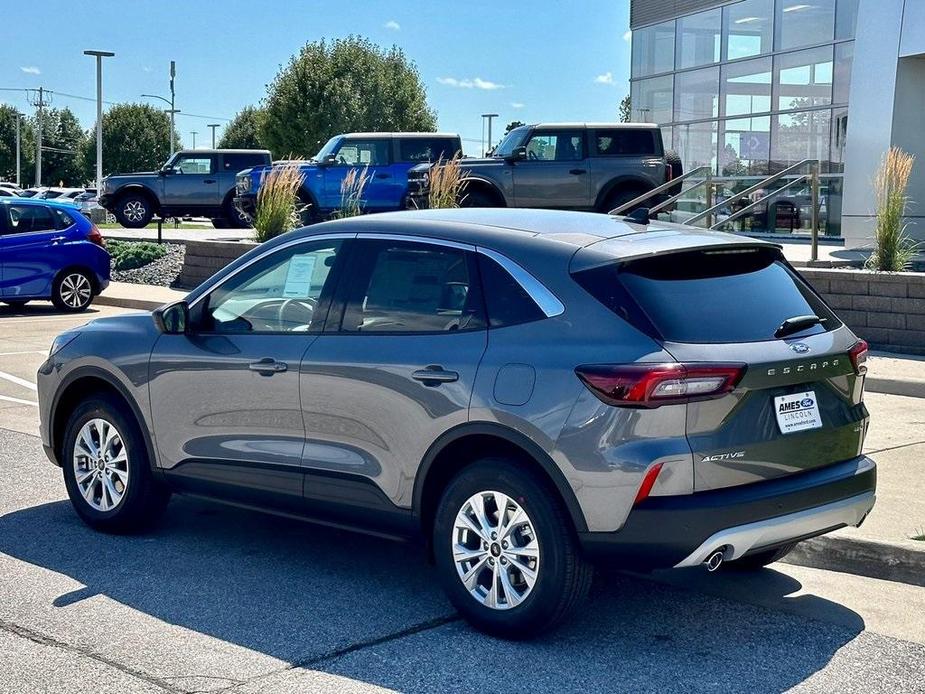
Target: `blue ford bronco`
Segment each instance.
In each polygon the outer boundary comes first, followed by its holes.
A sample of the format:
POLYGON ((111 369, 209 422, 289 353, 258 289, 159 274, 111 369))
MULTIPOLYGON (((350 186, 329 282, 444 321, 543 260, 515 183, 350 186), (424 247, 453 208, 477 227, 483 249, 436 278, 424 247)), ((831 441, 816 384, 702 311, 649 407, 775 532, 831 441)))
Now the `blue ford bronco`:
MULTIPOLYGON (((461 153, 461 141, 459 135, 427 132, 417 133, 399 132, 395 133, 349 133, 332 137, 315 156, 302 165, 303 181, 298 195, 303 206, 302 219, 307 224, 322 220, 341 206, 341 183, 352 169, 369 167, 368 172, 370 177, 361 202, 366 213, 405 209, 409 170, 419 164, 449 159, 461 153)), ((257 166, 237 173, 234 203, 238 210, 249 218, 254 216, 259 188, 270 166, 257 166)))

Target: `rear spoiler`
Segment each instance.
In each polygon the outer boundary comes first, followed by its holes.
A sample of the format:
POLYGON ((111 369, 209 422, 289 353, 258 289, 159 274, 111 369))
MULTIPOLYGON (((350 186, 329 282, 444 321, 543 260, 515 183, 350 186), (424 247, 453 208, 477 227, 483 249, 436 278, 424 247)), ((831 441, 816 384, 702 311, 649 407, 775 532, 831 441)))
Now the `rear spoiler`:
POLYGON ((570 274, 614 263, 623 263, 653 256, 702 250, 711 250, 772 249, 783 250, 780 245, 757 239, 745 238, 726 233, 707 230, 696 230, 679 226, 675 228, 668 227, 653 229, 597 241, 581 248, 572 257, 569 268, 570 274))

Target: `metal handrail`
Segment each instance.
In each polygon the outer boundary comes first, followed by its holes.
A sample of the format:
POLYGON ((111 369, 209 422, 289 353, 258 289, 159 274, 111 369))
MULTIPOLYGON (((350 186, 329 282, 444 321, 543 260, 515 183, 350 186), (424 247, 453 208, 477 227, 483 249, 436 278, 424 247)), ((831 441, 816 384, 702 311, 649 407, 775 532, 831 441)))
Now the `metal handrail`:
POLYGON ((711 167, 705 166, 701 166, 667 182, 629 201, 610 211, 609 214, 614 215, 620 215, 625 211, 633 208, 652 197, 674 187, 679 183, 705 170, 709 172, 711 167))
MULTIPOLYGON (((786 190, 790 187, 812 179, 811 175, 804 175, 799 178, 789 182, 758 200, 735 212, 722 220, 715 223, 708 228, 713 229, 717 229, 727 223, 732 222, 759 206, 766 203, 786 190)), ((726 205, 726 200, 721 204, 726 205)))
POLYGON ((807 159, 799 162, 731 196, 686 220, 685 223, 691 225, 697 221, 709 216, 738 199, 746 196, 758 191, 779 180, 799 168, 811 164, 815 164, 818 168, 818 160, 812 159, 807 159))
POLYGON ((710 183, 712 179, 710 176, 707 177, 675 195, 648 209, 650 215, 657 213, 666 207, 673 204, 694 190, 703 185, 710 183))

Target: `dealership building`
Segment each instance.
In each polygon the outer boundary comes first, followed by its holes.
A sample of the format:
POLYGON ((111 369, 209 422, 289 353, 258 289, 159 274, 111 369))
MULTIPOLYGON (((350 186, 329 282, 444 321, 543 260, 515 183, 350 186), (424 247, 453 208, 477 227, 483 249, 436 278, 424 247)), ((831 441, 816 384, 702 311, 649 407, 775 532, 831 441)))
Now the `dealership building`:
MULTIPOLYGON (((718 201, 804 159, 819 160, 821 234, 843 238, 848 249, 871 244, 876 206, 872 183, 883 154, 893 145, 918 156, 909 191, 909 234, 925 240, 925 0, 631 0, 632 57, 631 88, 633 120, 658 123, 668 144, 679 153, 687 171, 704 166, 717 178, 718 201)), ((796 185, 775 197, 765 210, 732 223, 739 231, 801 234, 809 230, 810 188, 796 185)), ((684 200, 693 211, 697 200, 684 200)))

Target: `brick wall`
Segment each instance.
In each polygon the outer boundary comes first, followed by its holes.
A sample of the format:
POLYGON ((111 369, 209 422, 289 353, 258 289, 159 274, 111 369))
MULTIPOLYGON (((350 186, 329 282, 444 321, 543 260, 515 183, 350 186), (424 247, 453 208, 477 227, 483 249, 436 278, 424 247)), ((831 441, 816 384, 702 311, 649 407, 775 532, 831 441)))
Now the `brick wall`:
POLYGON ((826 300, 839 316, 854 332, 877 348, 892 351, 925 354, 925 273, 888 273, 857 270, 841 270, 814 268, 800 268, 800 273, 826 300))
POLYGON ((256 244, 247 242, 188 241, 187 241, 185 255, 184 264, 176 283, 177 288, 192 289, 240 256, 256 246, 256 244))

